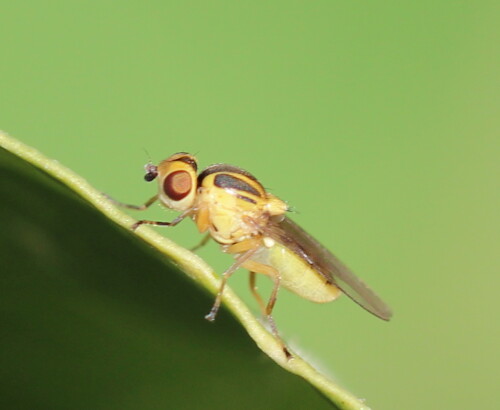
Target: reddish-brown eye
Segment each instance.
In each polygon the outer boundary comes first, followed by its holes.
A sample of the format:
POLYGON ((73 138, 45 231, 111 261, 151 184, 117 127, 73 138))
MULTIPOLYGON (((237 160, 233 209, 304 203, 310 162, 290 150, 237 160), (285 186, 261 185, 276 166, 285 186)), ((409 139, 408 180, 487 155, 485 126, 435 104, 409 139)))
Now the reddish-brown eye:
POLYGON ((173 200, 178 201, 184 198, 188 195, 190 191, 192 186, 192 182, 190 174, 186 171, 176 171, 171 173, 166 177, 163 185, 166 195, 173 200))

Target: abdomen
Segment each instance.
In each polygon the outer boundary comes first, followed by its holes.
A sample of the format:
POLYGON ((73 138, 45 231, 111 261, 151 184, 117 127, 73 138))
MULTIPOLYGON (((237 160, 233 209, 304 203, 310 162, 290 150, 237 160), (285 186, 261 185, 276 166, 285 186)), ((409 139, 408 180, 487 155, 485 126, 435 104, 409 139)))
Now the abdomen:
POLYGON ((305 261, 291 250, 277 242, 270 248, 264 247, 258 250, 251 259, 264 264, 269 265, 278 270, 281 276, 281 285, 291 291, 304 298, 317 303, 323 303, 332 301, 338 297, 341 293, 340 289, 328 282, 305 261))

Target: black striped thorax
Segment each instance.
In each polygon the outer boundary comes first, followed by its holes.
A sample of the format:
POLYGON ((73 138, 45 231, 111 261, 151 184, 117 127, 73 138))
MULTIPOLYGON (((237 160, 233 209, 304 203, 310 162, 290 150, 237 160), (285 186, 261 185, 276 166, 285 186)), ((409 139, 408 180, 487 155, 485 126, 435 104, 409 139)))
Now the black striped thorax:
POLYGON ((253 175, 242 169, 231 165, 223 164, 216 164, 206 168, 198 177, 198 186, 207 189, 220 189, 245 202, 249 205, 260 205, 267 200, 267 193, 263 187, 253 175))

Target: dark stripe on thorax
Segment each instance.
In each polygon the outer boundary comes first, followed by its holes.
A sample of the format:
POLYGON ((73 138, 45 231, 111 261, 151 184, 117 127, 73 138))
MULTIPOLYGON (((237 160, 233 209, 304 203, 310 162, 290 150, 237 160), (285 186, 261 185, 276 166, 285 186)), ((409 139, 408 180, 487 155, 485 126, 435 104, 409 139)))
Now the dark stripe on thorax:
POLYGON ((237 197, 238 198, 253 204, 258 204, 256 203, 258 202, 253 199, 249 197, 242 195, 238 194, 237 197))
POLYGON ((247 192, 256 196, 260 197, 261 195, 259 191, 249 184, 241 179, 231 175, 222 173, 215 176, 214 182, 215 186, 222 188, 235 189, 235 190, 247 192))
POLYGON ((206 168, 202 171, 198 177, 199 184, 207 176, 216 173, 220 172, 235 173, 243 175, 254 181, 258 182, 256 178, 251 174, 245 170, 235 166, 226 164, 215 164, 206 168))

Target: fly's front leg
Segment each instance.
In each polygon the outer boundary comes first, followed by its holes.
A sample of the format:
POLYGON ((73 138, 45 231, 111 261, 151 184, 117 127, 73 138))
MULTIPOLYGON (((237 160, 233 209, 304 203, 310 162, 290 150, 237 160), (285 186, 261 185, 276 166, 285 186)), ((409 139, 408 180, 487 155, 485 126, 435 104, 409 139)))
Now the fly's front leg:
POLYGON ((225 252, 239 254, 234 264, 222 274, 222 280, 214 304, 209 313, 204 317, 210 321, 214 321, 220 306, 224 289, 228 278, 250 258, 261 246, 261 241, 256 238, 251 238, 229 246, 225 250, 225 252))
MULTIPOLYGON (((133 224, 131 228, 135 231, 140 225, 144 224, 148 224, 158 226, 174 226, 184 219, 190 212, 185 212, 170 222, 153 221, 145 220, 141 220, 133 224)), ((118 201, 114 199, 106 194, 104 194, 108 199, 116 205, 124 208, 142 211, 148 209, 152 204, 158 200, 158 195, 156 195, 151 198, 142 205, 136 205, 126 204, 118 201)))
POLYGON ((184 218, 190 215, 192 211, 193 210, 189 209, 178 216, 173 220, 170 222, 161 221, 141 220, 138 221, 132 225, 132 230, 136 230, 140 225, 146 224, 156 226, 174 226, 181 222, 184 218))
POLYGON ((148 209, 152 204, 158 200, 158 195, 156 195, 151 198, 142 205, 136 205, 126 204, 118 201, 111 197, 106 194, 103 195, 117 206, 129 209, 138 210, 140 211, 148 209))

